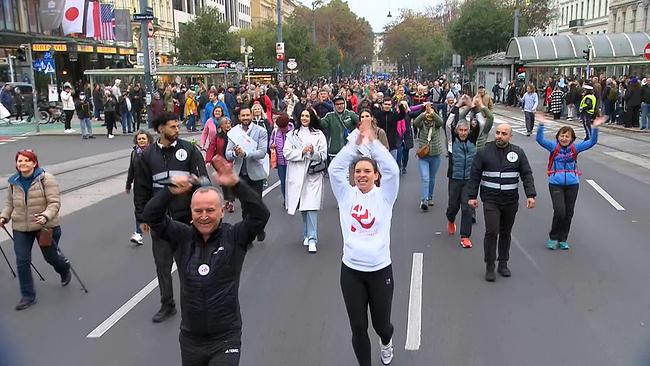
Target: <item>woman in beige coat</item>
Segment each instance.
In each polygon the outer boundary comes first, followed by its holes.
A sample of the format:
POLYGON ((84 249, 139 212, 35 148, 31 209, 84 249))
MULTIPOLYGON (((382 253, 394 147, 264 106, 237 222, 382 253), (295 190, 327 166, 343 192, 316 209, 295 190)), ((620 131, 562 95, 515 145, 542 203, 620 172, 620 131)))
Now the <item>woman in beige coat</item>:
POLYGON ((17 268, 22 298, 14 309, 21 310, 28 308, 36 302, 36 295, 31 270, 31 251, 34 240, 38 238, 39 246, 44 258, 60 275, 62 287, 68 285, 71 278, 70 267, 67 260, 58 250, 58 244, 61 234, 59 222, 60 197, 59 188, 54 176, 40 168, 36 154, 30 150, 20 150, 15 157, 17 173, 10 177, 8 191, 5 205, 0 214, 0 227, 13 220, 12 225, 17 268))

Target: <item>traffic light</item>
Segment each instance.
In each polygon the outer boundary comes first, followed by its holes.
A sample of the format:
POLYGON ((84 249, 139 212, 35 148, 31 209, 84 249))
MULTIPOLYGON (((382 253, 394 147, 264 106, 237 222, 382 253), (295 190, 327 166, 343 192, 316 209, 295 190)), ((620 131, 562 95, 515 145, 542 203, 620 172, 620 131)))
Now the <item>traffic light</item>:
POLYGON ((249 65, 253 65, 254 63, 254 56, 252 55, 248 55, 248 63, 249 65))
POLYGON ((589 46, 587 50, 583 50, 584 56, 581 57, 589 62, 591 62, 593 59, 593 54, 591 46, 589 46))
POLYGON ((26 54, 24 49, 17 49, 15 53, 15 58, 22 62, 26 61, 26 54))

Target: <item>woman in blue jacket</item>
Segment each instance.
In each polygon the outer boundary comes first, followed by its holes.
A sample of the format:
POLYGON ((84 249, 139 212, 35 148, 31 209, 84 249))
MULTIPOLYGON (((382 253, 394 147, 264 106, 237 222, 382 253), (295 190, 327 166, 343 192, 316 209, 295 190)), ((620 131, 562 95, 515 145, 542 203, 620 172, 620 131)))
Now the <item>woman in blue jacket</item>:
POLYGON ((593 134, 589 140, 576 142, 576 133, 571 127, 565 126, 559 129, 554 141, 544 138, 544 125, 545 119, 543 113, 538 113, 536 117, 540 123, 537 130, 536 141, 550 153, 547 172, 551 197, 554 210, 551 229, 546 245, 548 249, 552 250, 559 246, 560 249, 569 250, 567 240, 579 188, 580 172, 577 165, 577 158, 578 154, 596 145, 598 138, 598 126, 605 121, 607 117, 599 117, 593 121, 593 134))

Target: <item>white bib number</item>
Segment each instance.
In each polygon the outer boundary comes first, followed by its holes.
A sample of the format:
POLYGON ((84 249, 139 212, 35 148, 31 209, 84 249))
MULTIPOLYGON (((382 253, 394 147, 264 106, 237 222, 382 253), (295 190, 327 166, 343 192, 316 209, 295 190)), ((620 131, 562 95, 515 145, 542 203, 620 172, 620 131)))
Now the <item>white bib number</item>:
POLYGON ((175 156, 178 161, 185 161, 187 158, 188 154, 186 150, 184 149, 180 149, 176 151, 175 156))
POLYGON ((507 157, 507 160, 512 163, 516 162, 518 159, 518 154, 515 152, 509 152, 506 157, 507 157))
POLYGON ((202 276, 204 276, 208 275, 210 271, 210 267, 206 264, 201 264, 198 269, 198 273, 202 276))

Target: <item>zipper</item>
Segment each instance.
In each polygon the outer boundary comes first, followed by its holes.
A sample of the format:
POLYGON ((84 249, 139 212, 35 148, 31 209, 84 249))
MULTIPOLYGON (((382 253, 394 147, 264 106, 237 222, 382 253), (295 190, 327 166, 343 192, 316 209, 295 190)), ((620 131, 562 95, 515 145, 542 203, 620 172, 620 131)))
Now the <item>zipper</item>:
POLYGON ((463 162, 464 160, 463 176, 463 180, 467 179, 466 178, 466 174, 467 156, 466 143, 462 143, 464 144, 461 144, 463 152, 464 152, 464 157, 463 162))
MULTIPOLYGON (((198 277, 201 278, 201 288, 203 304, 203 310, 207 309, 207 305, 206 290, 205 281, 202 277, 198 277)), ((199 266, 203 264, 207 264, 207 263, 205 259, 205 244, 201 245, 201 254, 200 252, 201 260, 199 266)), ((207 311, 203 311, 202 310, 204 319, 203 324, 207 327, 205 328, 209 328, 208 321, 207 311)), ((210 271, 212 270, 211 268, 210 271)))

